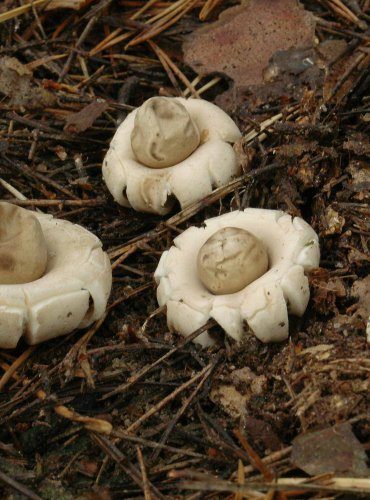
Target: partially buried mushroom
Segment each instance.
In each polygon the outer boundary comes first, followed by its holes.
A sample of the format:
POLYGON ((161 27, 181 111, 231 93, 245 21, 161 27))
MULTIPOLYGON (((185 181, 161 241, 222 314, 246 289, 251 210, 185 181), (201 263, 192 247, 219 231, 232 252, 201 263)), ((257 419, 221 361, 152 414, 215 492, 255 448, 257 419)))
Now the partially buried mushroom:
POLYGON ((207 195, 216 187, 224 185, 234 176, 241 172, 232 145, 241 135, 239 129, 229 116, 216 106, 204 100, 177 98, 153 97, 145 102, 141 107, 129 114, 116 131, 103 163, 103 177, 115 200, 122 205, 139 211, 166 214, 171 210, 177 199, 183 208, 207 195))
POLYGON ((5 202, 0 202, 0 348, 14 348, 23 334, 28 344, 35 344, 68 333, 77 328, 85 328, 104 314, 111 287, 112 278, 110 262, 106 253, 102 250, 100 240, 82 227, 64 220, 59 220, 47 215, 29 211, 5 202))
MULTIPOLYGON (((215 319, 229 336, 238 341, 243 337, 245 323, 262 342, 273 342, 285 340, 289 332, 288 314, 302 316, 307 306, 310 294, 308 280, 304 273, 319 266, 320 251, 316 232, 303 220, 280 211, 250 208, 243 211, 237 211, 206 220, 203 227, 191 227, 175 238, 173 246, 162 255, 154 276, 158 284, 157 297, 159 304, 167 306, 167 321, 170 329, 186 336, 204 325, 211 318, 215 319)), ((212 344, 212 339, 205 331, 195 341, 205 346, 212 344)))

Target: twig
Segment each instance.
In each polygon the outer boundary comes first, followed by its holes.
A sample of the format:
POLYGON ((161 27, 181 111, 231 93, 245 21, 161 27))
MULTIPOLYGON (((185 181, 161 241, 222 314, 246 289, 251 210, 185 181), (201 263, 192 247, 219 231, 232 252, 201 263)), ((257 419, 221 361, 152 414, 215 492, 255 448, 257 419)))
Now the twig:
POLYGON ((31 346, 20 355, 11 365, 5 372, 1 378, 0 381, 0 391, 2 391, 5 386, 10 379, 16 371, 32 354, 36 348, 36 346, 31 346))
POLYGON ((77 49, 80 47, 87 37, 94 25, 97 21, 99 16, 95 16, 91 18, 90 19, 79 37, 76 43, 74 48, 70 53, 66 62, 62 70, 58 79, 58 82, 62 82, 69 69, 70 65, 75 54, 77 49))
MULTIPOLYGON (((91 433, 90 436, 109 456, 125 473, 129 475, 134 482, 142 489, 144 489, 142 480, 140 472, 137 469, 120 451, 115 445, 104 436, 95 433, 91 433)), ((157 488, 155 488, 148 480, 148 486, 150 490, 153 494, 155 499, 162 500, 166 500, 157 488)))
POLYGON ((127 45, 126 49, 149 40, 150 39, 158 35, 174 24, 185 14, 194 7, 198 0, 185 0, 185 8, 181 9, 180 12, 175 15, 172 13, 155 24, 149 29, 141 33, 130 41, 127 45))
POLYGON ((1 481, 20 493, 22 495, 23 495, 31 500, 42 500, 42 498, 36 494, 31 491, 31 490, 14 479, 5 474, 4 472, 0 471, 0 481, 1 481))
POLYGON ((139 446, 136 446, 136 450, 139 464, 142 477, 143 487, 144 496, 144 500, 151 500, 152 498, 150 492, 150 487, 149 485, 147 473, 141 449, 139 446))
POLYGON ((127 428, 127 432, 135 432, 141 425, 141 424, 152 416, 174 399, 182 392, 198 380, 204 376, 212 367, 212 362, 200 372, 195 375, 172 392, 158 403, 151 408, 132 424, 127 428))
POLYGON ((0 14, 0 23, 7 21, 25 13, 35 7, 40 6, 48 2, 50 2, 50 0, 35 0, 28 3, 0 14))
POLYGON ((61 209, 65 206, 90 207, 94 207, 104 205, 106 204, 106 201, 101 199, 72 199, 74 200, 66 199, 68 200, 56 199, 49 200, 41 199, 26 199, 22 200, 13 198, 6 200, 7 202, 26 207, 30 206, 51 207, 55 206, 61 209))
MULTIPOLYGON (((186 411, 193 400, 194 399, 210 376, 219 361, 219 356, 216 359, 205 373, 203 377, 197 386, 185 401, 167 427, 159 442, 160 444, 165 444, 168 438, 174 427, 186 411)), ((161 450, 157 449, 153 454, 151 458, 154 463, 157 459, 161 450)))
POLYGON ((105 395, 100 399, 104 400, 110 397, 119 393, 125 392, 129 388, 140 380, 149 372, 154 368, 170 357, 176 352, 181 349, 196 338, 202 333, 210 328, 216 324, 214 320, 211 320, 203 326, 195 331, 190 335, 183 340, 175 347, 151 364, 143 367, 140 371, 130 377, 127 382, 117 387, 112 391, 105 395))
POLYGON ((199 94, 188 79, 162 49, 152 41, 148 39, 148 43, 158 56, 162 62, 166 64, 186 86, 189 91, 195 97, 200 98, 199 94))

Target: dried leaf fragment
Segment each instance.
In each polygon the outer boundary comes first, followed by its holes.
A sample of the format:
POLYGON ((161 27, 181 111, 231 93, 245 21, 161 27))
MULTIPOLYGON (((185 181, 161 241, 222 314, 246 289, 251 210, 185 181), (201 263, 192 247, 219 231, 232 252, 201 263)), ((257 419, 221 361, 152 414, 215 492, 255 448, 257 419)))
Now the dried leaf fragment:
POLYGON ((101 99, 96 99, 78 112, 70 115, 66 118, 66 124, 64 130, 69 133, 77 133, 82 132, 86 130, 92 126, 95 121, 102 113, 108 109, 109 105, 105 100, 101 99))
POLYGON ((361 280, 359 278, 353 285, 351 291, 351 296, 358 298, 357 310, 357 314, 365 320, 367 320, 370 316, 370 275, 361 280))
POLYGON ((46 107, 54 104, 56 99, 53 94, 33 83, 33 74, 27 66, 22 64, 19 60, 13 57, 3 56, 0 60, 0 94, 3 94, 9 98, 8 105, 16 109, 22 108, 31 109, 46 107))
POLYGON ((298 47, 311 47, 314 35, 314 22, 312 14, 304 10, 296 0, 252 0, 246 4, 228 9, 221 14, 219 20, 195 31, 183 46, 185 62, 201 75, 205 75, 214 72, 223 73, 232 78, 237 87, 264 84, 263 72, 273 54, 279 50, 286 50, 298 47))
POLYGON ((341 476, 358 477, 367 476, 370 472, 366 464, 367 457, 364 448, 353 433, 350 424, 346 423, 336 426, 298 436, 294 439, 291 459, 292 463, 308 474, 313 475, 318 475, 328 473, 332 473, 341 476))

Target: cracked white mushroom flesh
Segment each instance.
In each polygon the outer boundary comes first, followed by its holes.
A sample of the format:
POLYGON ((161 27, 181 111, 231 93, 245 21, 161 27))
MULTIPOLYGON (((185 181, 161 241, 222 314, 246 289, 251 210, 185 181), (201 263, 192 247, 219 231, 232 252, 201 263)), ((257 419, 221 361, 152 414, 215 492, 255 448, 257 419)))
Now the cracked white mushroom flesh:
MULTIPOLYGON (((215 319, 228 335, 238 341, 242 339, 246 324, 261 342, 285 341, 289 333, 288 314, 302 316, 308 304, 309 294, 308 280, 305 273, 319 266, 319 249, 318 238, 314 230, 302 219, 280 211, 260 209, 246 209, 206 220, 204 227, 190 227, 174 240, 174 245, 162 255, 154 276, 158 285, 157 298, 160 305, 166 305, 168 326, 172 330, 186 336, 204 325, 211 318, 215 319), (202 268, 205 254, 209 257, 205 274, 202 268), (225 241, 225 235, 229 237, 223 249, 220 241, 225 241), (236 262, 236 270, 231 267, 232 261, 236 262)), ((204 346, 212 345, 212 338, 205 331, 195 340, 204 346)))
POLYGON ((103 177, 116 202, 124 206, 133 208, 138 211, 165 214, 171 210, 177 200, 183 208, 211 193, 214 188, 224 185, 233 177, 241 172, 232 146, 241 136, 239 129, 230 117, 219 108, 211 103, 198 99, 155 97, 145 102, 141 107, 129 114, 116 131, 103 163, 103 177))
MULTIPOLYGON (((27 219, 29 223, 25 233, 29 232, 29 227, 39 227, 42 231, 42 238, 46 246, 47 260, 45 269, 40 275, 26 280, 16 278, 12 283, 2 281, 0 272, 0 348, 14 348, 22 335, 29 344, 34 344, 72 332, 75 328, 84 328, 103 316, 111 288, 112 276, 109 258, 102 249, 100 240, 82 227, 64 220, 55 219, 51 216, 16 208, 22 214, 10 219, 14 222, 27 219)), ((13 254, 22 257, 23 250, 17 244, 25 241, 17 229, 7 227, 8 235, 15 234, 18 243, 14 242, 17 251, 13 254)), ((13 205, 5 209, 12 214, 13 205)), ((46 248, 41 244, 40 256, 46 248)), ((2 249, 2 237, 0 237, 0 256, 2 249)), ((0 226, 1 230, 6 221, 2 220, 0 226)))

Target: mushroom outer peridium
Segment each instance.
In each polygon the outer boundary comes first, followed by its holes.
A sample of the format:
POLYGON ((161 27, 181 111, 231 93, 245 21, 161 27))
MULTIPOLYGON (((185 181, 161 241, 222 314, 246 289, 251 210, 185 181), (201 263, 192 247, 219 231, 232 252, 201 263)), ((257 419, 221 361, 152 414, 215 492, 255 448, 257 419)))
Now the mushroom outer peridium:
POLYGON ((111 141, 109 149, 104 159, 102 168, 103 178, 109 190, 117 203, 136 210, 164 215, 171 210, 177 199, 183 209, 210 194, 215 187, 223 186, 234 176, 240 174, 241 166, 237 161, 235 153, 231 145, 241 137, 238 127, 226 113, 215 105, 207 101, 200 99, 171 98, 183 105, 191 117, 202 138, 201 143, 191 155, 181 162, 167 168, 150 168, 138 161, 132 149, 131 134, 134 127, 135 119, 139 109, 132 111, 120 125, 111 141))
POLYGON ((108 256, 102 249, 102 243, 96 236, 79 225, 44 214, 35 213, 43 231, 48 251, 48 259, 46 271, 39 279, 28 283, 8 285, 0 284, 0 348, 15 348, 20 337, 24 335, 26 342, 32 345, 69 333, 78 328, 85 328, 104 315, 112 284, 112 271, 108 256))
POLYGON ((215 232, 203 245, 198 253, 197 264, 199 278, 206 288, 212 293, 218 295, 235 293, 247 286, 265 273, 268 269, 268 255, 265 247, 261 241, 249 231, 235 227, 225 227, 215 232))
MULTIPOLYGON (((257 338, 263 342, 274 342, 286 340, 289 333, 288 313, 302 317, 309 300, 309 286, 305 271, 310 271, 319 265, 320 252, 317 234, 304 220, 298 217, 293 219, 289 214, 275 210, 249 208, 242 211, 232 212, 206 220, 203 227, 192 226, 175 238, 174 243, 169 250, 163 253, 154 275, 157 285, 157 297, 159 305, 167 307, 167 322, 170 329, 187 336, 204 326, 211 317, 235 340, 240 341, 245 333, 245 323, 247 323, 257 338), (229 226, 238 227, 246 230, 257 236, 265 245, 269 258, 269 270, 238 292, 231 294, 215 295, 208 291, 200 281, 197 269, 197 259, 200 248, 216 231, 229 226)), ((207 332, 203 332, 195 341, 204 346, 212 345, 213 341, 207 332)))
POLYGON ((181 162, 191 154, 198 146, 200 142, 200 134, 195 124, 187 110, 182 103, 173 99, 164 97, 154 97, 147 100, 138 110, 135 117, 134 127, 131 133, 131 144, 133 152, 140 163, 152 168, 162 168, 169 167, 181 162))
POLYGON ((28 283, 38 279, 44 274, 47 264, 48 255, 46 243, 40 223, 33 213, 30 211, 6 202, 0 202, 0 284, 15 284, 28 283))

